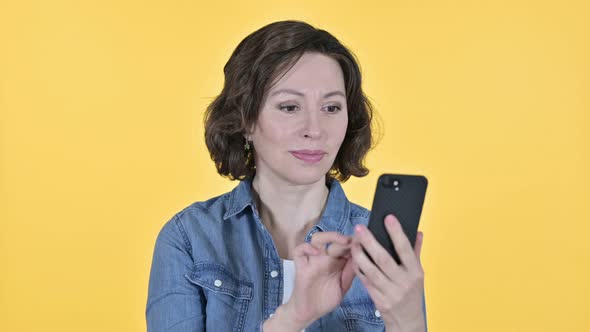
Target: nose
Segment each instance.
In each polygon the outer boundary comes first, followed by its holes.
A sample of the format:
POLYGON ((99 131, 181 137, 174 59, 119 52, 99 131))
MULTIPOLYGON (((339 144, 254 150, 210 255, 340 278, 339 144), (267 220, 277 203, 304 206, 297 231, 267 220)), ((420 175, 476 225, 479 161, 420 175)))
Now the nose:
POLYGON ((304 138, 314 138, 316 139, 320 137, 322 133, 321 122, 320 115, 321 117, 321 112, 314 109, 310 111, 306 112, 305 116, 304 125, 302 129, 304 138))

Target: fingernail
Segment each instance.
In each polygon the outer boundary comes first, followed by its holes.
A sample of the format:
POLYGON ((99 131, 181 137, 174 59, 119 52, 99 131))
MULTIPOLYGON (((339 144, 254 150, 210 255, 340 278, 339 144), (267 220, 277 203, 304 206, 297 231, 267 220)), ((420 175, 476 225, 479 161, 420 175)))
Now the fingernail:
POLYGON ((360 225, 356 225, 355 227, 355 231, 359 234, 363 234, 364 232, 364 227, 363 227, 360 225))
POLYGON ((385 223, 390 226, 394 226, 396 222, 396 218, 391 215, 388 215, 385 219, 385 223))

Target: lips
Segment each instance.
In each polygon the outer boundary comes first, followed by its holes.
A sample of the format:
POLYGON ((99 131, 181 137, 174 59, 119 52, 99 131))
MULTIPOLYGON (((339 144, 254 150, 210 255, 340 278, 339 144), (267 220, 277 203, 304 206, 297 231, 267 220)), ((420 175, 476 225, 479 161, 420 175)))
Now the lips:
POLYGON ((326 154, 326 152, 321 150, 297 150, 295 151, 290 151, 290 152, 294 157, 303 161, 307 163, 316 163, 320 161, 326 154))

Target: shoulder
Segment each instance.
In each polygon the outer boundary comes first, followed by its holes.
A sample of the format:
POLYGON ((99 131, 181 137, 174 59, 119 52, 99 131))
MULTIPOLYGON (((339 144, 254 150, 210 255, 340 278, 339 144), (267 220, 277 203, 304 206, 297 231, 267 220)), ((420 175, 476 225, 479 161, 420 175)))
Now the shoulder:
POLYGON ((158 235, 158 240, 162 241, 174 237, 178 240, 182 239, 185 245, 190 246, 189 233, 194 233, 195 230, 205 232, 215 225, 220 225, 224 219, 228 204, 230 192, 229 192, 208 199, 204 201, 196 201, 176 212, 162 227, 158 235))
POLYGON ((362 206, 352 202, 350 202, 351 209, 350 210, 350 218, 353 218, 368 219, 370 215, 370 210, 369 210, 362 206))
POLYGON ((349 224, 353 227, 358 224, 367 225, 368 225, 369 220, 370 216, 370 210, 369 210, 362 206, 352 202, 350 202, 350 207, 349 224))
POLYGON ((213 217, 218 216, 217 220, 221 221, 229 203, 231 191, 223 194, 210 198, 204 201, 200 201, 194 202, 181 210, 175 214, 173 218, 177 218, 183 221, 191 220, 198 216, 211 216, 213 217))

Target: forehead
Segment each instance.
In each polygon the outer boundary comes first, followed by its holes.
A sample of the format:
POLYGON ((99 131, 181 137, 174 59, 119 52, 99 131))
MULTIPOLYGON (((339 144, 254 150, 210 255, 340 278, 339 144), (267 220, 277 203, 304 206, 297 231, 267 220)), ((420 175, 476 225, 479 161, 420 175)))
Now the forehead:
POLYGON ((319 92, 339 90, 343 92, 345 86, 343 73, 339 63, 334 59, 325 55, 317 53, 305 53, 283 76, 279 75, 280 79, 272 86, 268 92, 272 95, 273 92, 283 89, 291 89, 298 90, 302 92, 319 92))

